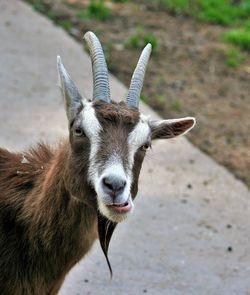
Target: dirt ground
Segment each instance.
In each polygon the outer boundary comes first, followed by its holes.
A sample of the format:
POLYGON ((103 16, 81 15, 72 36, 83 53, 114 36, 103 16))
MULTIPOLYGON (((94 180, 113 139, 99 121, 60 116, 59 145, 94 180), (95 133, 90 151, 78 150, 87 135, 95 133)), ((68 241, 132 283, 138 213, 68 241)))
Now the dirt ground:
POLYGON ((148 69, 143 91, 143 99, 163 117, 170 118, 191 115, 197 118, 197 126, 188 137, 197 146, 233 172, 235 176, 241 179, 250 187, 250 139, 249 135, 250 125, 249 115, 250 111, 250 56, 248 52, 243 53, 246 61, 237 68, 230 68, 226 63, 225 51, 228 45, 221 42, 221 34, 223 27, 202 23, 186 17, 171 15, 164 11, 151 1, 142 0, 124 3, 107 3, 112 12, 111 16, 104 21, 100 21, 93 18, 78 18, 79 10, 87 6, 89 1, 68 0, 68 3, 61 1, 42 0, 49 12, 53 11, 53 19, 57 22, 70 21, 68 28, 69 32, 77 39, 82 42, 83 33, 89 30, 96 32, 104 45, 110 71, 128 86, 141 49, 135 49, 128 45, 129 38, 138 30, 154 34, 159 42, 159 46, 152 56, 148 69))

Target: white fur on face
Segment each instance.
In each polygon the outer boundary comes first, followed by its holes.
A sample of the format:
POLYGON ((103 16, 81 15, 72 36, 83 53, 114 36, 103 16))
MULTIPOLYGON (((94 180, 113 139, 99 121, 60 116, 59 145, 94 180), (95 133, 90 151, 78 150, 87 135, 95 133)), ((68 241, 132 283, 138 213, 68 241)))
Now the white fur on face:
POLYGON ((139 148, 149 140, 151 131, 148 122, 148 118, 142 114, 141 114, 139 122, 137 124, 133 130, 129 135, 128 138, 128 142, 129 154, 128 156, 129 168, 132 171, 134 163, 134 158, 135 154, 138 149, 139 148))
POLYGON ((107 194, 103 190, 102 180, 106 177, 114 175, 114 176, 126 181, 126 184, 123 191, 116 197, 115 202, 121 204, 128 202, 130 202, 133 208, 134 206, 131 195, 130 191, 131 185, 131 173, 126 173, 120 155, 113 153, 110 157, 106 162, 102 173, 99 177, 95 188, 98 196, 98 204, 100 212, 104 215, 111 220, 115 222, 121 222, 127 217, 129 213, 124 214, 120 214, 116 213, 108 208, 107 205, 112 205, 114 200, 107 194))
POLYGON ((117 197, 116 202, 119 203, 124 203, 128 201, 132 204, 132 210, 134 206, 130 192, 133 179, 132 171, 134 163, 134 157, 137 150, 144 144, 148 141, 151 131, 149 126, 147 117, 141 115, 140 120, 128 136, 128 168, 126 173, 120 155, 114 153, 107 161, 102 173, 102 174, 99 178, 98 183, 96 188, 97 194, 102 198, 98 198, 99 210, 107 217, 111 220, 118 222, 122 221, 127 217, 129 213, 125 214, 118 214, 108 208, 106 205, 112 204, 113 200, 110 199, 110 196, 106 195, 103 191, 102 184, 102 179, 109 175, 115 175, 122 179, 126 180, 126 185, 123 192, 117 197))
POLYGON ((122 160, 120 155, 116 153, 112 154, 106 162, 104 167, 101 168, 102 172, 99 176, 99 171, 101 167, 99 167, 95 160, 100 147, 100 132, 103 130, 97 118, 91 102, 85 103, 85 105, 81 113, 82 119, 82 123, 84 130, 90 141, 90 148, 88 180, 96 190, 99 209, 102 214, 111 220, 117 222, 124 220, 131 211, 129 213, 123 214, 116 213, 106 206, 113 204, 113 199, 104 191, 102 182, 103 178, 114 175, 115 176, 126 181, 126 185, 122 193, 116 197, 116 202, 121 204, 126 202, 130 202, 133 208, 134 206, 130 192, 133 179, 132 175, 132 171, 134 163, 134 156, 137 150, 148 140, 150 133, 150 128, 146 118, 142 114, 139 121, 135 127, 130 133, 128 137, 128 168, 126 172, 125 171, 122 160))
POLYGON ((100 132, 102 129, 102 127, 99 122, 97 118, 95 113, 95 109, 93 107, 91 102, 87 103, 86 103, 81 113, 82 119, 82 123, 84 130, 90 141, 90 153, 89 160, 90 166, 89 164, 88 179, 89 181, 94 187, 97 180, 97 168, 95 164, 95 158, 96 158, 100 143, 100 132))
POLYGON ((98 204, 99 208, 99 211, 110 220, 114 222, 121 222, 125 220, 128 216, 128 215, 132 213, 134 209, 134 204, 132 200, 131 195, 129 200, 131 203, 132 207, 130 211, 131 212, 120 214, 121 213, 117 213, 109 209, 103 202, 99 202, 98 204))
MULTIPOLYGON (((121 157, 117 154, 114 153, 107 161, 105 165, 104 169, 100 177, 99 181, 108 176, 113 175, 125 181, 126 181, 126 185, 122 194, 116 198, 116 203, 125 203, 129 199, 131 184, 131 174, 129 170, 126 174, 121 157)), ((104 198, 105 203, 110 205, 110 197, 106 198, 104 198)), ((101 187, 101 182, 99 186, 97 187, 101 187)))
POLYGON ((98 152, 100 148, 100 132, 102 131, 102 127, 99 122, 96 116, 95 110, 90 102, 84 104, 84 107, 81 113, 81 117, 82 125, 86 134, 90 141, 90 149, 89 164, 88 179, 94 188, 97 194, 97 198, 100 212, 109 219, 114 221, 119 222, 125 219, 128 214, 119 214, 112 211, 106 206, 112 204, 113 200, 103 191, 102 184, 102 179, 107 176, 112 175, 118 176, 126 181, 126 185, 122 194, 118 196, 118 203, 124 203, 130 201, 133 209, 133 205, 134 207, 130 193, 131 182, 131 178, 126 175, 122 162, 122 160, 120 156, 116 154, 111 155, 109 159, 107 159, 106 164, 101 175, 100 176, 98 172, 100 168, 95 160, 98 152))

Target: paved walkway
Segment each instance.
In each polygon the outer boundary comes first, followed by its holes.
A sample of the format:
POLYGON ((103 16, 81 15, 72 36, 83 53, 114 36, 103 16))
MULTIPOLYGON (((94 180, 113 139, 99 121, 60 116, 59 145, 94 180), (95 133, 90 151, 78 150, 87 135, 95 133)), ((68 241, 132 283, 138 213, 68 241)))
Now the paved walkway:
MULTIPOLYGON (((106 263, 98 243, 87 257, 72 270, 60 291, 60 295, 92 294, 97 295, 127 295, 148 294, 157 295, 168 294, 172 295, 187 294, 205 295, 218 294, 233 295, 250 294, 250 194, 246 187, 221 166, 195 148, 184 137, 174 140, 157 142, 144 164, 140 182, 140 192, 136 201, 136 208, 132 217, 126 222, 118 226, 110 246, 110 258, 114 272, 114 279, 110 281, 106 263)), ((16 0, 0 1, 0 145, 15 149, 24 148, 42 138, 50 142, 54 142, 67 133, 66 120, 60 95, 57 88, 56 55, 60 54, 64 63, 79 87, 87 96, 91 96, 92 82, 89 57, 83 52, 82 47, 73 40, 61 29, 55 26, 48 20, 34 12, 30 7, 16 0)), ((112 93, 115 98, 122 98, 126 91, 125 87, 112 77, 112 93)), ((147 107, 143 106, 144 113, 151 112, 155 116, 147 107)))

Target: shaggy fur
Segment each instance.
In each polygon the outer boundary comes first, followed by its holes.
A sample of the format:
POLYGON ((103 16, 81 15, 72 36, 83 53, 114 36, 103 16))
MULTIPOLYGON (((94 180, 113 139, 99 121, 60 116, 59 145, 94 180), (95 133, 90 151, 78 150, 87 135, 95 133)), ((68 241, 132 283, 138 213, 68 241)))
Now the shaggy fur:
MULTIPOLYGON (((36 294, 43 295, 48 294, 53 295, 57 293, 64 280, 65 276, 69 271, 89 250, 98 236, 111 272, 111 268, 107 256, 110 239, 117 224, 98 213, 96 192, 89 183, 88 178, 90 147, 90 141, 86 135, 75 136, 75 129, 79 119, 78 114, 69 127, 69 140, 64 141, 55 151, 43 143, 25 153, 13 153, 0 148, 0 295, 31 295, 36 294)), ((105 159, 114 151, 120 155, 123 161, 123 165, 126 170, 128 149, 127 140, 129 135, 139 121, 140 114, 138 110, 127 107, 124 103, 114 103, 94 102, 95 113, 103 129, 100 135, 100 148, 96 157, 96 164, 101 165, 105 163, 105 159)), ((187 118, 177 122, 156 124, 151 127, 151 138, 168 138, 183 133, 194 124, 193 119, 187 118)), ((133 200, 136 196, 138 189, 138 180, 145 153, 144 148, 138 148, 134 156, 134 162, 132 172, 133 179, 130 191, 133 200)))
MULTIPOLYGON (((74 122, 72 122, 70 130, 70 140, 60 145, 58 149, 53 150, 45 144, 40 144, 35 148, 25 153, 12 153, 4 149, 0 149, 0 294, 8 295, 57 294, 66 274, 89 250, 99 234, 101 245, 106 257, 110 240, 116 224, 109 221, 98 213, 95 191, 88 184, 87 175, 90 144, 86 137, 77 138, 73 136, 74 122)), ((106 105, 100 101, 96 105, 96 113, 107 134, 102 134, 103 146, 107 145, 104 141, 110 139, 110 133, 124 141, 139 119, 137 110, 129 113, 125 105, 118 108, 117 104, 106 105)), ((134 199, 138 189, 138 178, 145 152, 139 150, 135 157, 135 163, 133 171, 133 183, 131 189, 131 193, 134 199)), ((107 157, 109 150, 100 152, 100 159, 107 157)))
MULTIPOLYGON (((77 190, 77 186, 69 182, 69 173, 66 169, 70 154, 69 144, 65 143, 58 150, 53 151, 47 146, 43 144, 25 154, 14 154, 0 148, 0 293, 5 295, 56 294, 66 274, 72 267, 89 250, 97 236, 97 220, 95 202, 90 203, 87 197, 84 203, 70 197, 67 186, 73 186, 77 190)), ((81 189, 80 193, 94 198, 93 192, 81 189)))

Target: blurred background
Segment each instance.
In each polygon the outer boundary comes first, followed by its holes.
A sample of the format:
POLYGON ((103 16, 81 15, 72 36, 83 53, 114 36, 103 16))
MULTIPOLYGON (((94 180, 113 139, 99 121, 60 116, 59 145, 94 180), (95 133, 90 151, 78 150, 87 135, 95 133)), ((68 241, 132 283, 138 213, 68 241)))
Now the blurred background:
POLYGON ((102 1, 98 0, 25 0, 36 10, 50 18, 54 23, 62 27, 77 40, 82 43, 82 37, 84 32, 91 30, 97 34, 103 44, 110 72, 116 76, 128 86, 141 49, 149 42, 153 45, 153 53, 148 70, 141 99, 148 104, 163 117, 171 118, 189 115, 195 116, 198 121, 197 127, 187 136, 193 143, 231 171, 238 178, 250 186, 250 71, 250 0, 139 0, 135 1, 123 0, 102 1))

